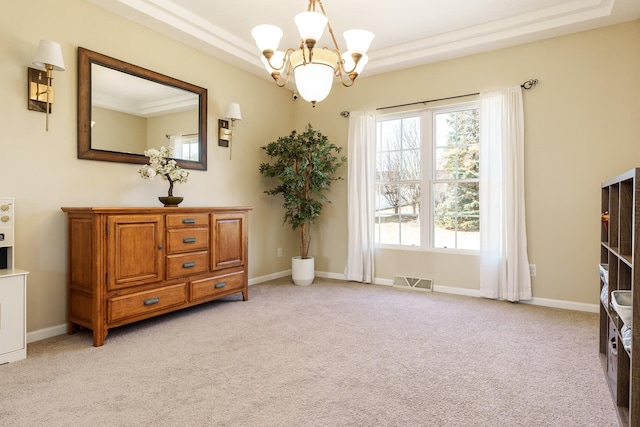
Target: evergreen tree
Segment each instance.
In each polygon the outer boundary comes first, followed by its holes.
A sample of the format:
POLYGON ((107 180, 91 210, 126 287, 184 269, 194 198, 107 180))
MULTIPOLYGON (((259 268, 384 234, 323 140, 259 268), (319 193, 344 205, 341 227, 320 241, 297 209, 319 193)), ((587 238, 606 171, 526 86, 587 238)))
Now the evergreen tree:
MULTIPOLYGON (((477 109, 448 113, 447 122, 449 129, 447 137, 447 145, 444 149, 443 161, 438 172, 444 172, 445 176, 458 180, 471 179, 477 179, 479 175, 479 114, 477 109)), ((479 231, 479 188, 477 182, 464 183, 446 185, 446 190, 436 198, 435 221, 436 225, 448 229, 456 229, 456 218, 448 215, 457 214, 458 218, 457 229, 463 231, 479 231)))

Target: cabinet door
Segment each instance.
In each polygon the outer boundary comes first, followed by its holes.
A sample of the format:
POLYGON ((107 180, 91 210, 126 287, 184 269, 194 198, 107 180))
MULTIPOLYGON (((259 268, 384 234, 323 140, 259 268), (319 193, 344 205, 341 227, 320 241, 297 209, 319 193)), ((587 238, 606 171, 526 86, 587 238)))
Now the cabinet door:
POLYGON ((247 227, 246 213, 242 212, 233 212, 235 213, 212 214, 212 225, 211 229, 212 235, 212 270, 218 270, 231 267, 244 266, 246 261, 247 227))
POLYGON ((109 290, 124 288, 163 280, 164 276, 164 215, 147 215, 117 215, 109 216, 107 220, 108 252, 107 257, 107 285, 109 290))
POLYGON ((25 285, 26 279, 22 276, 7 276, 5 277, 0 277, 0 364, 10 360, 3 360, 2 355, 13 352, 25 349, 26 344, 25 339, 25 285))

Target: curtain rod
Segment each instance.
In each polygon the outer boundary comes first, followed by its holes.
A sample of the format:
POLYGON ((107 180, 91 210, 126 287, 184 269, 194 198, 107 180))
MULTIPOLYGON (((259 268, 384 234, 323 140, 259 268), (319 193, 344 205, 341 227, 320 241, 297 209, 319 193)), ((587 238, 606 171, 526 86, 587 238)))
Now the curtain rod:
MULTIPOLYGON (((476 93, 472 93, 454 96, 433 99, 422 101, 403 104, 381 107, 376 108, 377 111, 387 109, 402 107, 414 105, 425 104, 427 103, 454 99, 472 96, 478 95, 481 93, 477 92, 476 93)), ((520 86, 526 90, 532 89, 533 87, 537 85, 538 81, 537 79, 531 79, 525 82, 520 86)), ((343 111, 339 114, 343 117, 349 117, 349 111, 343 111)))
MULTIPOLYGON (((382 107, 376 108, 376 110, 381 110, 401 107, 414 105, 423 104, 445 100, 449 100, 454 99, 471 96, 478 95, 481 93, 477 92, 476 93, 472 93, 461 95, 447 97, 416 102, 404 104, 382 107)), ((538 79, 531 79, 521 84, 522 89, 528 90, 534 87, 538 83, 538 79)))
MULTIPOLYGON (((193 133, 189 134, 175 135, 176 136, 181 136, 185 137, 192 136, 196 136, 199 134, 197 133, 193 133)), ((172 137, 170 136, 174 136, 174 135, 166 134, 166 138, 169 139, 172 137)))

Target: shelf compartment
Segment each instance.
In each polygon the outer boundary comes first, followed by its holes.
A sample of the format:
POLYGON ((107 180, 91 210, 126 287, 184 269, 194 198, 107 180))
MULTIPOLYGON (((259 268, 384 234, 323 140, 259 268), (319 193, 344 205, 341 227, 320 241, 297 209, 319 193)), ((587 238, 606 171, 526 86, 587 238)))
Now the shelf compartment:
POLYGON ((632 328, 632 291, 628 290, 616 290, 611 293, 611 303, 614 309, 624 324, 626 324, 630 328, 632 328))
MULTIPOLYGON (((609 187, 605 187, 602 189, 601 210, 602 214, 610 212, 609 209, 610 209, 609 202, 610 197, 609 192, 609 187)), ((607 243, 610 241, 609 236, 609 230, 610 230, 608 221, 601 220, 601 242, 605 242, 607 243)))
POLYGON ((634 188, 633 179, 628 179, 620 182, 619 195, 619 219, 618 238, 620 253, 624 256, 630 256, 632 254, 633 236, 633 231, 632 227, 633 223, 633 202, 634 188))
POLYGON ((614 184, 609 187, 609 218, 610 216, 609 225, 609 246, 617 248, 619 244, 619 184, 614 184))

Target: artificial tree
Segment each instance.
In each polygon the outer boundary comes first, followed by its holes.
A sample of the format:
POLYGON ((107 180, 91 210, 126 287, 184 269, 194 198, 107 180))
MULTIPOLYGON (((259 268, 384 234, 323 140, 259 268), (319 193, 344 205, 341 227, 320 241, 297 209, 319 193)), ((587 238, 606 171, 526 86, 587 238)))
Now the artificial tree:
POLYGON ((272 163, 260 163, 260 172, 263 176, 277 179, 277 185, 273 188, 265 191, 266 195, 283 195, 283 206, 285 211, 283 223, 289 223, 293 230, 298 230, 300 241, 300 258, 305 259, 309 258, 309 248, 311 240, 311 226, 319 218, 324 203, 330 203, 325 194, 330 188, 332 182, 343 178, 335 176, 336 172, 348 160, 343 156, 338 157, 342 149, 329 141, 325 135, 313 129, 309 123, 304 132, 300 133, 294 130, 287 136, 281 137, 265 146, 261 147, 272 160, 272 163))

